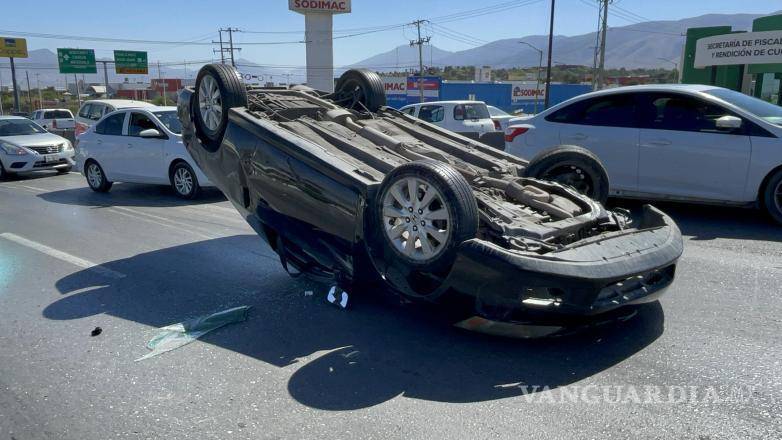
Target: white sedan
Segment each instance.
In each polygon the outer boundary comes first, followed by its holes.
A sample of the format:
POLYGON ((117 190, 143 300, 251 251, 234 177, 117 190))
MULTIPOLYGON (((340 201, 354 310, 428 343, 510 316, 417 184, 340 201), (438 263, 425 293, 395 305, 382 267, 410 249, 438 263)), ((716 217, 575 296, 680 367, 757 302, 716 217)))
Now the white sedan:
POLYGON ((55 170, 61 173, 69 172, 74 164, 74 150, 70 142, 62 137, 48 132, 41 126, 26 118, 14 116, 0 116, 0 179, 12 174, 18 174, 44 170, 55 170))
POLYGON ((98 192, 108 192, 114 182, 125 182, 170 185, 178 196, 189 199, 196 198, 201 187, 211 185, 192 159, 183 144, 181 136, 181 127, 175 107, 147 107, 120 110, 108 114, 78 137, 76 161, 90 188, 98 192))
MULTIPOLYGON (((782 108, 732 90, 707 85, 650 85, 624 87, 585 94, 555 106, 532 117, 513 120, 505 133, 506 151, 525 158, 542 157, 552 148, 563 144, 582 146, 598 156, 608 173, 610 194, 614 196, 763 207, 777 221, 782 223, 782 108)), ((586 174, 579 172, 578 166, 553 167, 544 177, 575 183, 586 174)))

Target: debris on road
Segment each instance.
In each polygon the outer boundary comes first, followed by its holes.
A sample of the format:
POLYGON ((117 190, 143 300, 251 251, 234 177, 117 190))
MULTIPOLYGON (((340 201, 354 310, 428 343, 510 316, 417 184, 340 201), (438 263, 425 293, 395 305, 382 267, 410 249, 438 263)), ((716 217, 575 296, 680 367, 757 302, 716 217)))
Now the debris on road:
POLYGON ((180 323, 173 324, 160 328, 161 332, 154 337, 147 343, 147 347, 151 352, 134 361, 136 362, 141 361, 181 347, 192 342, 207 333, 211 331, 231 323, 242 322, 246 320, 250 306, 240 306, 209 315, 193 318, 180 323))
POLYGON ((91 332, 91 336, 94 337, 100 335, 102 332, 102 328, 100 327, 95 327, 91 332))
POLYGON ((311 290, 306 290, 304 293, 305 296, 313 296, 314 292, 311 290))
POLYGON ((337 303, 337 286, 332 286, 327 296, 327 301, 332 304, 341 307, 343 310, 347 307, 349 296, 347 292, 340 290, 339 301, 337 303))

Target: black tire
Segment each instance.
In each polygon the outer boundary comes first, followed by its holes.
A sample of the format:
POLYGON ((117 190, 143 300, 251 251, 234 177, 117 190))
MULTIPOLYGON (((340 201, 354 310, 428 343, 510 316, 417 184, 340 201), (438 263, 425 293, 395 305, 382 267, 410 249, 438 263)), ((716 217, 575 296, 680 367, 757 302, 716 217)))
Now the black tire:
POLYGON ((103 193, 107 192, 111 189, 113 182, 108 181, 102 168, 95 160, 86 161, 84 172, 88 184, 93 191, 103 193), (90 174, 94 172, 94 176, 90 174))
POLYGON ((192 108, 194 113, 193 117, 195 124, 196 133, 202 144, 213 151, 217 149, 222 141, 228 122, 228 112, 231 108, 245 106, 247 102, 247 93, 245 85, 242 83, 240 74, 231 66, 220 64, 207 64, 200 69, 196 80, 192 108), (212 79, 214 81, 220 95, 212 98, 207 94, 203 94, 208 87, 201 88, 212 79), (217 107, 220 111, 219 115, 213 112, 202 115, 201 102, 202 95, 206 103, 217 107), (214 118, 215 120, 210 119, 208 124, 204 118, 214 118))
POLYGON ((196 198, 199 194, 200 188, 196 174, 190 165, 185 162, 180 161, 175 163, 171 168, 169 174, 171 187, 178 197, 191 200, 196 198))
POLYGON ((69 167, 60 168, 56 170, 58 174, 64 174, 69 173, 72 169, 72 167, 71 166, 67 166, 69 167))
POLYGON ((380 108, 386 105, 386 98, 383 83, 379 75, 371 70, 365 69, 352 69, 345 72, 338 80, 335 90, 335 101, 346 108, 359 111, 367 110, 371 112, 375 112, 380 108))
POLYGON ((479 222, 477 203, 471 188, 462 175, 448 165, 441 162, 425 160, 406 163, 392 170, 384 179, 377 194, 372 217, 373 227, 377 228, 386 258, 390 257, 411 269, 434 273, 451 267, 455 258, 458 246, 463 242, 476 236, 479 222), (419 197, 423 198, 432 187, 436 190, 434 198, 417 212, 411 211, 407 221, 403 220, 405 211, 413 207, 403 206, 397 202, 391 207, 402 214, 396 221, 391 217, 384 216, 387 197, 396 185, 404 185, 408 178, 414 178, 420 183, 416 187, 415 201, 422 202, 419 197), (418 237, 412 241, 414 258, 400 250, 404 232, 399 235, 400 243, 394 243, 390 237, 392 225, 403 226, 409 235, 414 228, 418 237), (438 220, 426 215, 438 213, 442 214, 442 208, 449 215, 448 220, 438 220), (428 233, 432 229, 445 232, 442 242, 428 233), (423 242, 420 238, 422 234, 432 252, 427 258, 423 242), (423 225, 419 231, 419 224, 423 225))
POLYGON ((532 159, 525 171, 525 176, 535 178, 554 181, 571 187, 599 202, 603 203, 607 201, 609 193, 609 179, 604 166, 596 155, 582 147, 567 145, 562 145, 541 152, 532 159))
POLYGON ((782 224, 782 170, 778 170, 769 179, 764 189, 762 202, 767 212, 775 222, 782 224))
POLYGON ((9 173, 6 172, 2 162, 0 162, 0 181, 4 181, 5 180, 9 177, 9 173))

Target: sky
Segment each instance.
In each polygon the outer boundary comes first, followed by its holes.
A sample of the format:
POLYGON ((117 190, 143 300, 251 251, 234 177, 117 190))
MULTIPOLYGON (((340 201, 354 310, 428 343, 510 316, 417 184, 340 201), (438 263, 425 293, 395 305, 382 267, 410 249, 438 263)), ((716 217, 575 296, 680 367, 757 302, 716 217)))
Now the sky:
MULTIPOLYGON (((290 42, 303 40, 304 16, 288 10, 286 0, 234 0, 222 2, 197 0, 141 0, 117 2, 87 0, 51 1, 9 1, 4 4, 0 24, 0 36, 19 36, 19 31, 63 35, 107 38, 209 42, 217 37, 217 28, 230 26, 245 31, 285 33, 234 33, 234 42, 243 48, 239 57, 263 64, 302 66, 305 61, 304 44, 241 45, 245 43, 290 42)), ((475 39, 486 41, 548 33, 549 0, 525 0, 514 2, 499 0, 474 1, 460 0, 409 0, 385 1, 353 0, 352 13, 334 16, 335 36, 362 33, 351 29, 399 25, 391 30, 341 38, 334 41, 334 61, 336 66, 349 64, 407 43, 414 36, 414 27, 402 25, 419 18, 430 19, 441 27, 425 26, 424 32, 435 46, 448 50, 464 50, 475 46, 475 39), (484 7, 482 13, 455 20, 440 17, 484 7), (495 5, 510 3, 523 5, 503 8, 495 5)), ((610 15, 609 26, 622 26, 645 20, 673 20, 711 13, 769 13, 782 9, 782 0, 618 0, 613 3, 621 15, 610 15)), ((27 37, 29 49, 72 47, 96 49, 96 57, 110 57, 114 49, 147 50, 150 63, 207 60, 215 56, 210 45, 144 44, 27 37)), ((557 0, 555 35, 578 35, 594 31, 597 23, 596 0, 557 0)))

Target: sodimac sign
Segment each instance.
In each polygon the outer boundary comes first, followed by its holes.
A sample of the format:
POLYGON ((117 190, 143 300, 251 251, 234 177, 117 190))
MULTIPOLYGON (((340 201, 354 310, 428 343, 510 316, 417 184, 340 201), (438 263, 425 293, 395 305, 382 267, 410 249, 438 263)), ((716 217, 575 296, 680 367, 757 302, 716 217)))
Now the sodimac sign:
POLYGON ((351 13, 351 0, 289 0, 289 10, 301 13, 329 13, 333 14, 342 13, 351 13))

